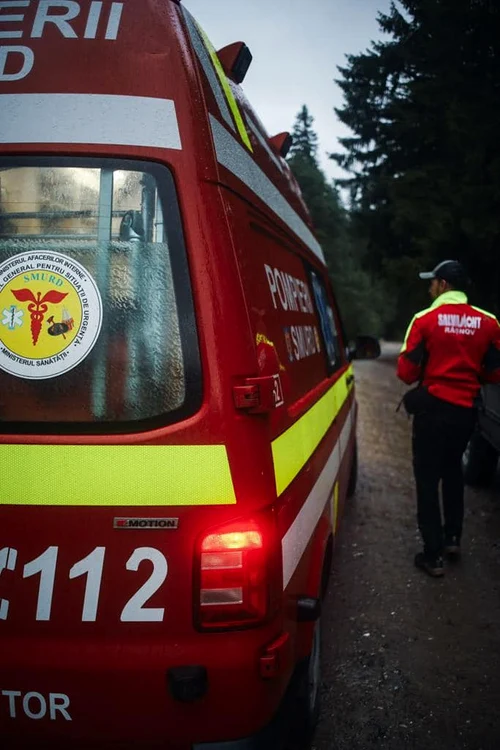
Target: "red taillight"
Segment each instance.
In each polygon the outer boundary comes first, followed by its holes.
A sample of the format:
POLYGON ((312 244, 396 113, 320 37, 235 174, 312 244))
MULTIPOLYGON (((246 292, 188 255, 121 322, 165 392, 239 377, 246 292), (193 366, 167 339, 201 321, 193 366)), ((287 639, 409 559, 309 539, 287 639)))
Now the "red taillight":
POLYGON ((206 552, 226 550, 240 550, 259 549, 263 547, 263 541, 261 532, 257 530, 249 530, 245 531, 236 531, 211 534, 205 537, 202 543, 202 552, 206 552))
POLYGON ((207 629, 216 629, 248 626, 263 621, 268 614, 270 602, 270 589, 271 583, 268 572, 269 551, 266 547, 265 537, 261 529, 254 523, 247 523, 237 528, 233 525, 223 527, 206 535, 201 542, 199 562, 199 579, 198 622, 201 627, 207 629))

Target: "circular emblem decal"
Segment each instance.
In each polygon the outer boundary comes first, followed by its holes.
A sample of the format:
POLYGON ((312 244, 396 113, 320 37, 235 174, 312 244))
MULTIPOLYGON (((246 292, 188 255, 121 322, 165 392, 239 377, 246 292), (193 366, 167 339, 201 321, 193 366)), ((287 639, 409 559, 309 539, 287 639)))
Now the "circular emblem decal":
POLYGON ((14 376, 30 379, 44 379, 56 377, 74 368, 89 354, 96 342, 100 332, 102 321, 102 301, 95 281, 84 267, 68 256, 43 251, 19 254, 0 264, 0 368, 14 376))

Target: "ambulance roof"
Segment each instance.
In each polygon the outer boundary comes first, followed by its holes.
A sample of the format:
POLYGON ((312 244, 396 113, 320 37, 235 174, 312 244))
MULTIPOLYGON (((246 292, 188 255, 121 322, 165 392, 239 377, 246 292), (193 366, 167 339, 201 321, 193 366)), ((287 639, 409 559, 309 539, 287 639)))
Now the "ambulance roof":
POLYGON ((73 151, 108 153, 142 158, 162 158, 181 168, 182 159, 190 159, 203 166, 207 178, 221 179, 221 171, 244 184, 298 236, 320 260, 324 260, 321 249, 312 233, 309 215, 298 186, 285 160, 280 156, 240 88, 229 81, 206 35, 179 0, 133 0, 95 3, 90 0, 26 1, 20 7, 0 10, 0 37, 5 36, 0 49, 0 142, 4 151, 69 148, 73 151))

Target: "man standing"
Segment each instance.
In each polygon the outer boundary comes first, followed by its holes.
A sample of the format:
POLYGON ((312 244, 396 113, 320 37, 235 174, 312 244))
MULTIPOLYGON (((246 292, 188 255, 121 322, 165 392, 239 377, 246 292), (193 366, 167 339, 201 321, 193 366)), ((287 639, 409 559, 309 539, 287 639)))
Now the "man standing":
POLYGON ((420 278, 430 280, 430 295, 434 301, 429 308, 415 315, 410 325, 398 360, 397 373, 399 378, 408 384, 419 382, 420 386, 407 400, 407 410, 414 414, 412 443, 414 472, 416 484, 418 524, 425 548, 415 556, 415 565, 432 576, 443 576, 443 552, 451 558, 459 556, 464 510, 464 486, 461 462, 463 453, 471 436, 476 418, 476 404, 481 382, 500 382, 500 326, 495 316, 471 306, 464 291, 467 285, 466 275, 460 262, 451 260, 440 263, 433 271, 420 274, 420 278), (442 485, 444 527, 441 518, 439 494, 439 481, 442 485))

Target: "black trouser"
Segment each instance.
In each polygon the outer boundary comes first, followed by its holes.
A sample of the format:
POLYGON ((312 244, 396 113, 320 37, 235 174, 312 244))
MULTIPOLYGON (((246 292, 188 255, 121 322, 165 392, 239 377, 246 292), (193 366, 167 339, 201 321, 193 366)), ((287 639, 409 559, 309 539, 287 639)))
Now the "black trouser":
POLYGON ((461 459, 472 433, 476 417, 476 410, 445 405, 445 408, 415 415, 413 423, 413 462, 417 494, 417 506, 418 524, 424 544, 424 552, 430 557, 439 557, 443 550, 443 539, 454 537, 461 538, 464 510, 464 486, 461 459), (442 480, 442 490, 444 521, 444 527, 442 523, 439 499, 439 484, 442 480))

